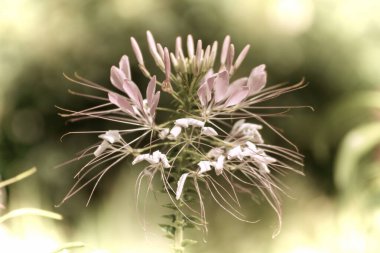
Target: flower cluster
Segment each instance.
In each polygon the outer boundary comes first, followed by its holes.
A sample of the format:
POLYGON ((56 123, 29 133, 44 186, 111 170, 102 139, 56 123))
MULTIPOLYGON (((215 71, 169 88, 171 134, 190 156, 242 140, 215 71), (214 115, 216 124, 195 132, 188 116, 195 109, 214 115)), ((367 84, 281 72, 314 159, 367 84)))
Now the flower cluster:
POLYGON ((195 43, 192 36, 188 35, 186 44, 187 54, 183 50, 181 37, 176 38, 174 52, 156 42, 149 30, 147 36, 150 53, 159 70, 163 72, 165 78, 161 81, 147 69, 139 44, 132 36, 131 40, 132 48, 140 70, 149 80, 146 90, 146 99, 142 98, 141 87, 132 80, 129 57, 124 55, 117 66, 111 66, 110 80, 115 89, 111 90, 77 76, 76 82, 106 93, 104 97, 93 97, 102 102, 98 106, 78 112, 68 111, 62 116, 75 118, 100 118, 114 122, 122 129, 97 132, 100 142, 86 150, 79 158, 90 157, 90 161, 85 164, 77 175, 78 180, 63 201, 93 181, 96 186, 105 173, 113 166, 127 157, 132 157, 131 166, 143 165, 142 171, 137 179, 139 187, 144 178, 152 179, 158 174, 171 202, 170 206, 178 209, 180 215, 186 222, 205 227, 207 223, 204 201, 204 197, 208 195, 226 211, 241 220, 245 220, 240 211, 239 193, 255 194, 260 193, 274 209, 279 218, 279 229, 281 224, 281 206, 278 194, 282 190, 278 184, 278 177, 289 171, 299 172, 295 167, 302 164, 302 157, 294 146, 279 132, 267 123, 263 116, 281 114, 287 111, 290 107, 280 107, 266 106, 265 102, 280 95, 304 87, 303 83, 288 86, 278 85, 266 88, 267 76, 265 65, 255 66, 247 77, 235 78, 234 74, 242 63, 249 51, 248 45, 235 57, 235 49, 228 35, 224 40, 221 51, 219 69, 216 68, 218 45, 217 41, 205 47, 200 39, 195 43), (286 148, 265 143, 262 132, 267 129, 273 131, 295 148, 286 148), (172 99, 170 107, 158 107, 161 93, 158 88, 172 99), (94 174, 100 166, 101 170, 94 174))

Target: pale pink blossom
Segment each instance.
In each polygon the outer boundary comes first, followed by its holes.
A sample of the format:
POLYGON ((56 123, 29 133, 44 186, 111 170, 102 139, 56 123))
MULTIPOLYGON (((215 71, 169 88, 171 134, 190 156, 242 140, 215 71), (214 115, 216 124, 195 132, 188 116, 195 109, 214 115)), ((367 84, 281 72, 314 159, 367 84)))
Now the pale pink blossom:
POLYGON ((141 93, 137 85, 133 81, 126 79, 123 80, 122 88, 128 97, 123 96, 113 92, 108 92, 108 97, 110 102, 115 105, 121 110, 126 113, 130 116, 140 121, 151 128, 154 124, 154 120, 160 96, 160 91, 155 92, 156 88, 156 79, 154 75, 148 85, 146 93, 147 99, 143 100, 141 93))
POLYGON ((230 83, 230 75, 228 70, 223 70, 206 78, 201 84, 197 93, 202 106, 206 111, 214 108, 216 110, 225 108, 237 105, 242 102, 261 91, 266 83, 266 78, 265 65, 260 65, 252 70, 249 77, 240 78, 230 83))

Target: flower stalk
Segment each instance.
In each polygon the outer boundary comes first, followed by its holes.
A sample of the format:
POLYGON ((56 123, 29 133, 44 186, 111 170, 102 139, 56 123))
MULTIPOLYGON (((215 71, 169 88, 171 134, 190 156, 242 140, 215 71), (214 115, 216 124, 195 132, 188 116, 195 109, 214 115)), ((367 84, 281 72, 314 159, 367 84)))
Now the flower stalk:
POLYGON ((174 252, 177 253, 184 253, 185 251, 185 247, 183 246, 184 232, 184 226, 185 222, 182 214, 178 211, 176 211, 175 222, 174 221, 175 226, 174 245, 174 252))

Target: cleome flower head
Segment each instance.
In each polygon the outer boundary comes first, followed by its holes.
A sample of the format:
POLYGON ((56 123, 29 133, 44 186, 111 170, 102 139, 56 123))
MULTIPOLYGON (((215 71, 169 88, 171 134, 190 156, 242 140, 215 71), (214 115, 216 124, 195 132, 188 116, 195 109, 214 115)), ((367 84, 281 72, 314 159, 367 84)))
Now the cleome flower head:
MULTIPOLYGON (((96 186, 107 171, 121 161, 130 157, 132 166, 137 166, 141 171, 137 179, 138 190, 146 177, 150 185, 153 178, 157 176, 161 179, 163 189, 167 194, 170 208, 176 208, 178 213, 183 219, 183 223, 175 222, 177 231, 179 224, 192 224, 205 229, 207 224, 205 199, 208 195, 223 209, 238 219, 250 222, 240 211, 240 194, 262 195, 273 208, 278 217, 279 225, 273 235, 278 235, 281 225, 281 204, 278 193, 283 192, 278 178, 289 172, 302 173, 297 170, 297 166, 302 166, 302 157, 298 152, 296 147, 266 121, 265 116, 282 114, 293 107, 280 107, 266 106, 264 102, 303 87, 303 82, 291 86, 279 85, 267 87, 267 73, 265 64, 254 67, 246 77, 235 78, 234 74, 241 65, 249 51, 249 44, 235 57, 235 48, 228 35, 224 40, 219 58, 220 66, 216 67, 218 46, 217 42, 205 46, 201 40, 195 42, 192 36, 188 35, 186 41, 186 50, 183 49, 181 36, 176 38, 174 52, 156 42, 152 34, 148 30, 147 37, 150 53, 164 79, 160 80, 148 70, 138 42, 132 36, 131 43, 138 66, 148 81, 145 100, 141 91, 144 85, 133 81, 128 55, 122 56, 118 67, 112 66, 110 72, 110 79, 113 89, 104 87, 77 76, 73 81, 104 93, 103 97, 83 95, 100 101, 99 105, 78 112, 67 110, 61 115, 73 119, 96 118, 111 121, 116 125, 114 130, 91 132, 98 135, 99 142, 84 151, 78 158, 90 158, 76 176, 78 180, 63 201, 64 201, 90 183, 96 186), (283 147, 265 143, 265 131, 273 131, 280 136, 289 147, 283 147), (159 107, 161 91, 167 93, 172 100, 169 108, 159 107)), ((169 234, 176 230, 166 229, 169 234)))

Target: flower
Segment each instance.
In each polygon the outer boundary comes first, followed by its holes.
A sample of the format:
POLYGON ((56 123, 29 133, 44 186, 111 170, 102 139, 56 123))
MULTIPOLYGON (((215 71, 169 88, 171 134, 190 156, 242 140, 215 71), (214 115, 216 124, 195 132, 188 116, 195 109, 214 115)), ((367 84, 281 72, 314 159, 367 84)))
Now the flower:
POLYGON ((95 131, 100 141, 83 152, 77 160, 90 157, 90 161, 85 164, 76 175, 78 179, 63 201, 67 199, 94 180, 96 186, 107 171, 127 157, 132 157, 131 167, 139 164, 140 172, 136 180, 138 196, 144 178, 148 178, 148 190, 153 182, 153 178, 159 176, 162 184, 162 190, 167 193, 170 202, 166 207, 178 209, 177 214, 183 218, 180 222, 176 220, 169 226, 191 223, 205 229, 207 223, 205 209, 204 196, 210 196, 221 208, 240 220, 249 222, 240 211, 239 193, 261 193, 278 216, 279 226, 274 235, 278 234, 281 224, 281 204, 277 193, 283 191, 278 182, 278 176, 290 171, 299 172, 295 167, 302 165, 302 158, 295 146, 265 120, 266 115, 283 114, 289 107, 270 107, 260 104, 266 101, 303 87, 303 83, 288 86, 282 85, 267 87, 267 78, 266 65, 262 64, 253 68, 247 77, 235 78, 234 74, 249 53, 250 45, 245 46, 235 59, 235 48, 229 35, 223 40, 218 69, 216 65, 218 41, 206 46, 200 39, 195 41, 192 35, 186 37, 186 54, 183 49, 181 36, 176 38, 174 52, 156 41, 151 32, 147 31, 147 39, 150 55, 162 74, 152 75, 153 71, 147 68, 141 49, 135 38, 131 37, 131 44, 139 69, 149 79, 144 100, 139 86, 132 79, 129 57, 125 55, 120 58, 119 65, 110 67, 110 80, 114 90, 109 89, 80 77, 75 82, 105 93, 103 97, 88 95, 83 96, 97 99, 103 103, 94 107, 77 112, 68 110, 62 116, 77 119, 94 118, 108 120, 118 125, 117 130, 95 131), (264 141, 265 133, 272 130, 290 144, 291 148, 273 145, 264 141), (166 92, 171 106, 163 105, 158 107, 161 91, 166 92))

